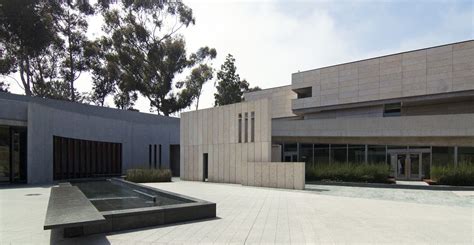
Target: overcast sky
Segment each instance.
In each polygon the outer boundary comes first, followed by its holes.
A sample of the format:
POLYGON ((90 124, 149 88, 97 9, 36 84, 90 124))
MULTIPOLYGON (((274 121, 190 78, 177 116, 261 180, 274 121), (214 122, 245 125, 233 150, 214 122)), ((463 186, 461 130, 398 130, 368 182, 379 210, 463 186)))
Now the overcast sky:
MULTIPOLYGON (((449 1, 433 0, 408 0, 390 1, 386 0, 296 1, 221 1, 201 0, 197 1, 183 1, 193 9, 197 25, 191 26, 182 32, 186 38, 188 52, 193 52, 203 45, 217 48, 218 56, 213 62, 214 67, 218 70, 228 52, 236 58, 237 72, 253 86, 266 88, 291 84, 291 73, 377 56, 465 40, 474 39, 474 1, 470 0, 449 1)), ((210 81, 204 87, 200 102, 200 109, 214 106, 214 81, 210 81)), ((137 108, 144 112, 149 112, 148 100, 140 99, 137 104, 137 108)), ((80 91, 88 91, 92 87, 83 81, 79 87, 80 91)), ((12 84, 12 92, 19 92, 18 88, 12 84)))

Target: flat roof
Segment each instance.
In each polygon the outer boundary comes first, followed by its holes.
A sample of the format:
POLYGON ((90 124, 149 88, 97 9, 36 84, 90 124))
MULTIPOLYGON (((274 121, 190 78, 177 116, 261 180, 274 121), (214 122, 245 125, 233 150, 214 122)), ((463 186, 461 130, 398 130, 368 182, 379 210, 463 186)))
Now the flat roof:
POLYGON ((316 70, 332 67, 349 64, 364 61, 392 56, 402 54, 419 51, 424 50, 441 47, 452 45, 474 41, 474 39, 469 39, 471 40, 468 40, 457 42, 446 44, 434 46, 412 50, 395 53, 380 56, 363 59, 359 60, 342 63, 326 66, 321 67, 302 71, 292 73, 292 75, 294 74, 303 73, 316 70))

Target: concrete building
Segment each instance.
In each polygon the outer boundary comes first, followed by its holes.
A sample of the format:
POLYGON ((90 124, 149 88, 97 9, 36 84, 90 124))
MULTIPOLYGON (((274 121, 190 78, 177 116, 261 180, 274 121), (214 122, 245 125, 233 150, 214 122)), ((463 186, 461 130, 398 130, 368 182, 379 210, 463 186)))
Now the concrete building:
POLYGON ((10 94, 0 93, 0 182, 7 182, 48 183, 56 180, 117 175, 123 174, 126 169, 140 167, 168 167, 179 175, 179 119, 130 111, 99 107, 75 103, 10 94))
MULTIPOLYGON (((234 168, 239 169, 239 162, 243 165, 249 161, 263 161, 304 162, 308 165, 339 162, 387 164, 391 166, 392 175, 398 179, 420 180, 429 176, 431 166, 474 162, 474 40, 379 57, 311 70, 292 74, 291 85, 244 94, 247 102, 182 114, 181 126, 182 136, 181 169, 186 179, 199 180, 205 179, 206 166, 202 161, 202 154, 208 154, 215 159, 207 158, 209 171, 215 171, 215 165, 223 165, 224 175, 208 172, 209 181, 239 183, 245 183, 244 176, 226 178, 226 163, 237 164, 234 168), (256 118, 255 134, 259 135, 251 147, 243 146, 236 148, 238 158, 234 159, 232 147, 239 140, 235 137, 241 115, 247 114, 249 118, 256 118), (201 137, 201 132, 207 132, 210 143, 201 137), (208 153, 209 146, 218 151, 217 155, 208 153), (251 115, 251 108, 259 108, 251 115), (192 177, 187 172, 191 167, 192 177), (269 160, 268 153, 272 152, 269 160)), ((256 173, 260 167, 251 166, 256 173)))

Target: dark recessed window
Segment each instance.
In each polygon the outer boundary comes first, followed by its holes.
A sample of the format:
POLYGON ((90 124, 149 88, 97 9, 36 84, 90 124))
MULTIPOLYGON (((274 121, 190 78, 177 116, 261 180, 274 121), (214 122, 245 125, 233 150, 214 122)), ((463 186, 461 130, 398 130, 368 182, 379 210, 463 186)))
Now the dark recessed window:
POLYGON ((245 112, 245 126, 244 139, 247 144, 248 141, 248 114, 249 113, 245 112))
POLYGON ((312 97, 312 87, 307 87, 303 88, 295 89, 294 91, 297 95, 297 97, 298 99, 312 97))
POLYGON ((238 143, 242 143, 242 115, 240 112, 238 115, 238 143))
POLYGON ((383 116, 386 117, 390 117, 401 116, 401 103, 392 103, 390 104, 385 104, 384 107, 384 112, 383 116))
POLYGON ((254 142, 255 140, 255 113, 253 112, 251 112, 251 142, 254 142))

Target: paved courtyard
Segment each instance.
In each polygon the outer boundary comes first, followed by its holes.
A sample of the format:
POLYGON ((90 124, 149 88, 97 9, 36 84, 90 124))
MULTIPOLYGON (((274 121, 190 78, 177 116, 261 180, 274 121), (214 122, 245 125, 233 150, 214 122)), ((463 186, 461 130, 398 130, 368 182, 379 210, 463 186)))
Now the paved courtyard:
POLYGON ((246 244, 269 243, 293 244, 312 243, 344 243, 401 244, 426 243, 449 244, 473 244, 474 224, 473 192, 463 192, 383 189, 324 186, 310 186, 310 191, 293 191, 263 188, 245 187, 238 185, 180 181, 172 183, 153 183, 147 185, 218 203, 217 204, 217 218, 211 220, 156 227, 103 235, 96 235, 64 240, 59 234, 42 230, 50 190, 49 186, 0 187, 0 244, 46 244, 50 243, 77 244, 144 244, 169 243, 174 244, 187 243, 246 244))

